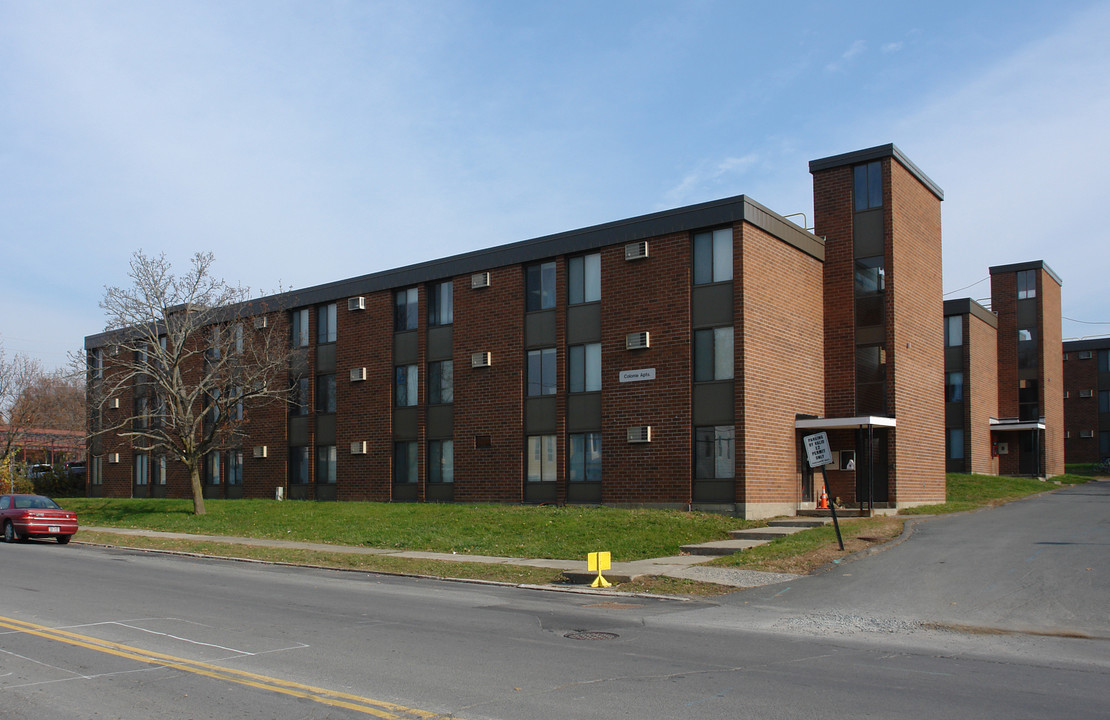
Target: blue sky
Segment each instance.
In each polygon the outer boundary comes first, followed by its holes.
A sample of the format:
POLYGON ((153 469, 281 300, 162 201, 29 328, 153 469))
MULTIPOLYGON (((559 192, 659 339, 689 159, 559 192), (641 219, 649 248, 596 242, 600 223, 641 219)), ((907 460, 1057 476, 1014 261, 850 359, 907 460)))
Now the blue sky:
POLYGON ((259 291, 302 287, 743 192, 780 213, 812 212, 809 160, 893 141, 944 190, 944 286, 950 297, 988 297, 988 266, 1043 258, 1063 279, 1064 337, 1110 334, 1106 265, 1110 248, 1102 212, 1110 186, 1110 2, 607 2, 101 2, 0 0, 0 235, 5 281, 0 284, 0 339, 9 352, 25 352, 57 367, 105 322, 97 305, 106 285, 123 284, 132 251, 163 252, 181 265, 196 250, 212 250, 221 276, 259 291))

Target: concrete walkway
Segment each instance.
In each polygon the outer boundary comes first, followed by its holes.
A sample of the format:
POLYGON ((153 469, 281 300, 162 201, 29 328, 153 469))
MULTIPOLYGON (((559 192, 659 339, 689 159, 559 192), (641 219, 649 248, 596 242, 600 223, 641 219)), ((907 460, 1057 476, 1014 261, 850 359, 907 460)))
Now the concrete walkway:
MULTIPOLYGON (((773 527, 734 531, 732 539, 682 547, 684 555, 623 562, 613 562, 611 569, 602 574, 613 583, 628 582, 644 577, 662 576, 714 583, 738 588, 755 587, 789 581, 799 575, 728 568, 698 566, 716 557, 732 554, 748 547, 768 543, 772 538, 814 526, 813 520, 800 518, 792 525, 781 525, 791 521, 771 521, 780 524, 778 528, 773 527)), ((137 536, 243 545, 248 546, 295 549, 337 553, 375 555, 444 561, 528 566, 560 570, 571 583, 589 584, 597 575, 587 571, 585 560, 538 559, 416 551, 404 551, 270 539, 202 535, 121 528, 86 526, 82 530, 137 536)))

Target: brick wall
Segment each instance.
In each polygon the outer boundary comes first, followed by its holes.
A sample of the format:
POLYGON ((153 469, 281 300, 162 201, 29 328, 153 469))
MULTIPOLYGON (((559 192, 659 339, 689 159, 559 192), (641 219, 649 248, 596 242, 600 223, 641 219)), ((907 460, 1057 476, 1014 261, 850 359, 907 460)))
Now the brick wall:
POLYGON ((1098 404, 1099 376, 1097 362, 1098 350, 1090 352, 1090 358, 1080 359, 1078 351, 1069 351, 1067 360, 1062 362, 1065 391, 1069 395, 1064 401, 1066 429, 1071 435, 1065 441, 1066 457, 1067 463, 1078 463, 1099 462, 1099 421, 1098 404), (1091 438, 1081 437, 1083 431, 1094 431, 1091 438), (1091 390, 1091 397, 1080 397, 1082 391, 1091 390))
POLYGON ((823 271, 825 374, 825 413, 831 417, 846 417, 855 415, 855 346, 852 193, 852 168, 846 166, 813 173, 814 192, 815 234, 825 238, 825 259, 823 271))
POLYGON ((998 338, 996 328, 972 314, 964 315, 967 331, 964 339, 965 349, 965 433, 967 467, 971 473, 998 474, 999 468, 998 458, 992 455, 992 438, 990 430, 990 418, 996 416, 998 406, 997 349, 998 338))
POLYGON ((1042 269, 1037 273, 1038 297, 1038 355, 1040 374, 1041 412, 1045 419, 1046 428, 1043 437, 1044 471, 1048 477, 1064 474, 1064 441, 1063 378, 1061 311, 1061 285, 1046 271, 1042 269))

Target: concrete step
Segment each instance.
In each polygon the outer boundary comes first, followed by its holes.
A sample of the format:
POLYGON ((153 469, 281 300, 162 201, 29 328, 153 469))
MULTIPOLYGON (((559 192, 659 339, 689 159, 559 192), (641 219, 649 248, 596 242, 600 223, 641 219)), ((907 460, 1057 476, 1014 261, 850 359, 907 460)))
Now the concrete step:
POLYGON ((793 518, 777 519, 768 521, 768 526, 773 527, 785 527, 808 528, 819 527, 831 523, 831 517, 827 518, 819 517, 797 517, 793 518))
MULTIPOLYGON (((836 508, 837 518, 848 518, 871 517, 871 513, 865 508, 861 510, 857 507, 851 508, 836 508)), ((831 518, 831 509, 812 509, 810 510, 798 510, 798 515, 802 517, 831 518)))
POLYGON ((765 544, 770 541, 765 539, 743 538, 718 541, 682 546, 682 552, 693 555, 720 556, 727 556, 751 547, 765 544))
POLYGON ((737 530, 731 530, 728 535, 735 539, 762 540, 769 541, 794 534, 807 528, 798 526, 770 526, 765 527, 737 530))

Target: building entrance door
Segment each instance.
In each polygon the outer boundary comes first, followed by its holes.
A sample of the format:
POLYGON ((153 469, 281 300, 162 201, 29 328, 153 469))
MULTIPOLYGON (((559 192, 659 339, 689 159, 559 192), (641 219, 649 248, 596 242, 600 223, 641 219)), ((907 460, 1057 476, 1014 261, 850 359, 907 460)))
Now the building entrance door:
POLYGON ((889 475, 887 446, 888 432, 887 428, 860 428, 857 446, 856 473, 856 496, 858 502, 889 503, 889 475), (872 488, 875 496, 871 497, 872 488), (868 447, 870 436, 870 450, 868 447))

